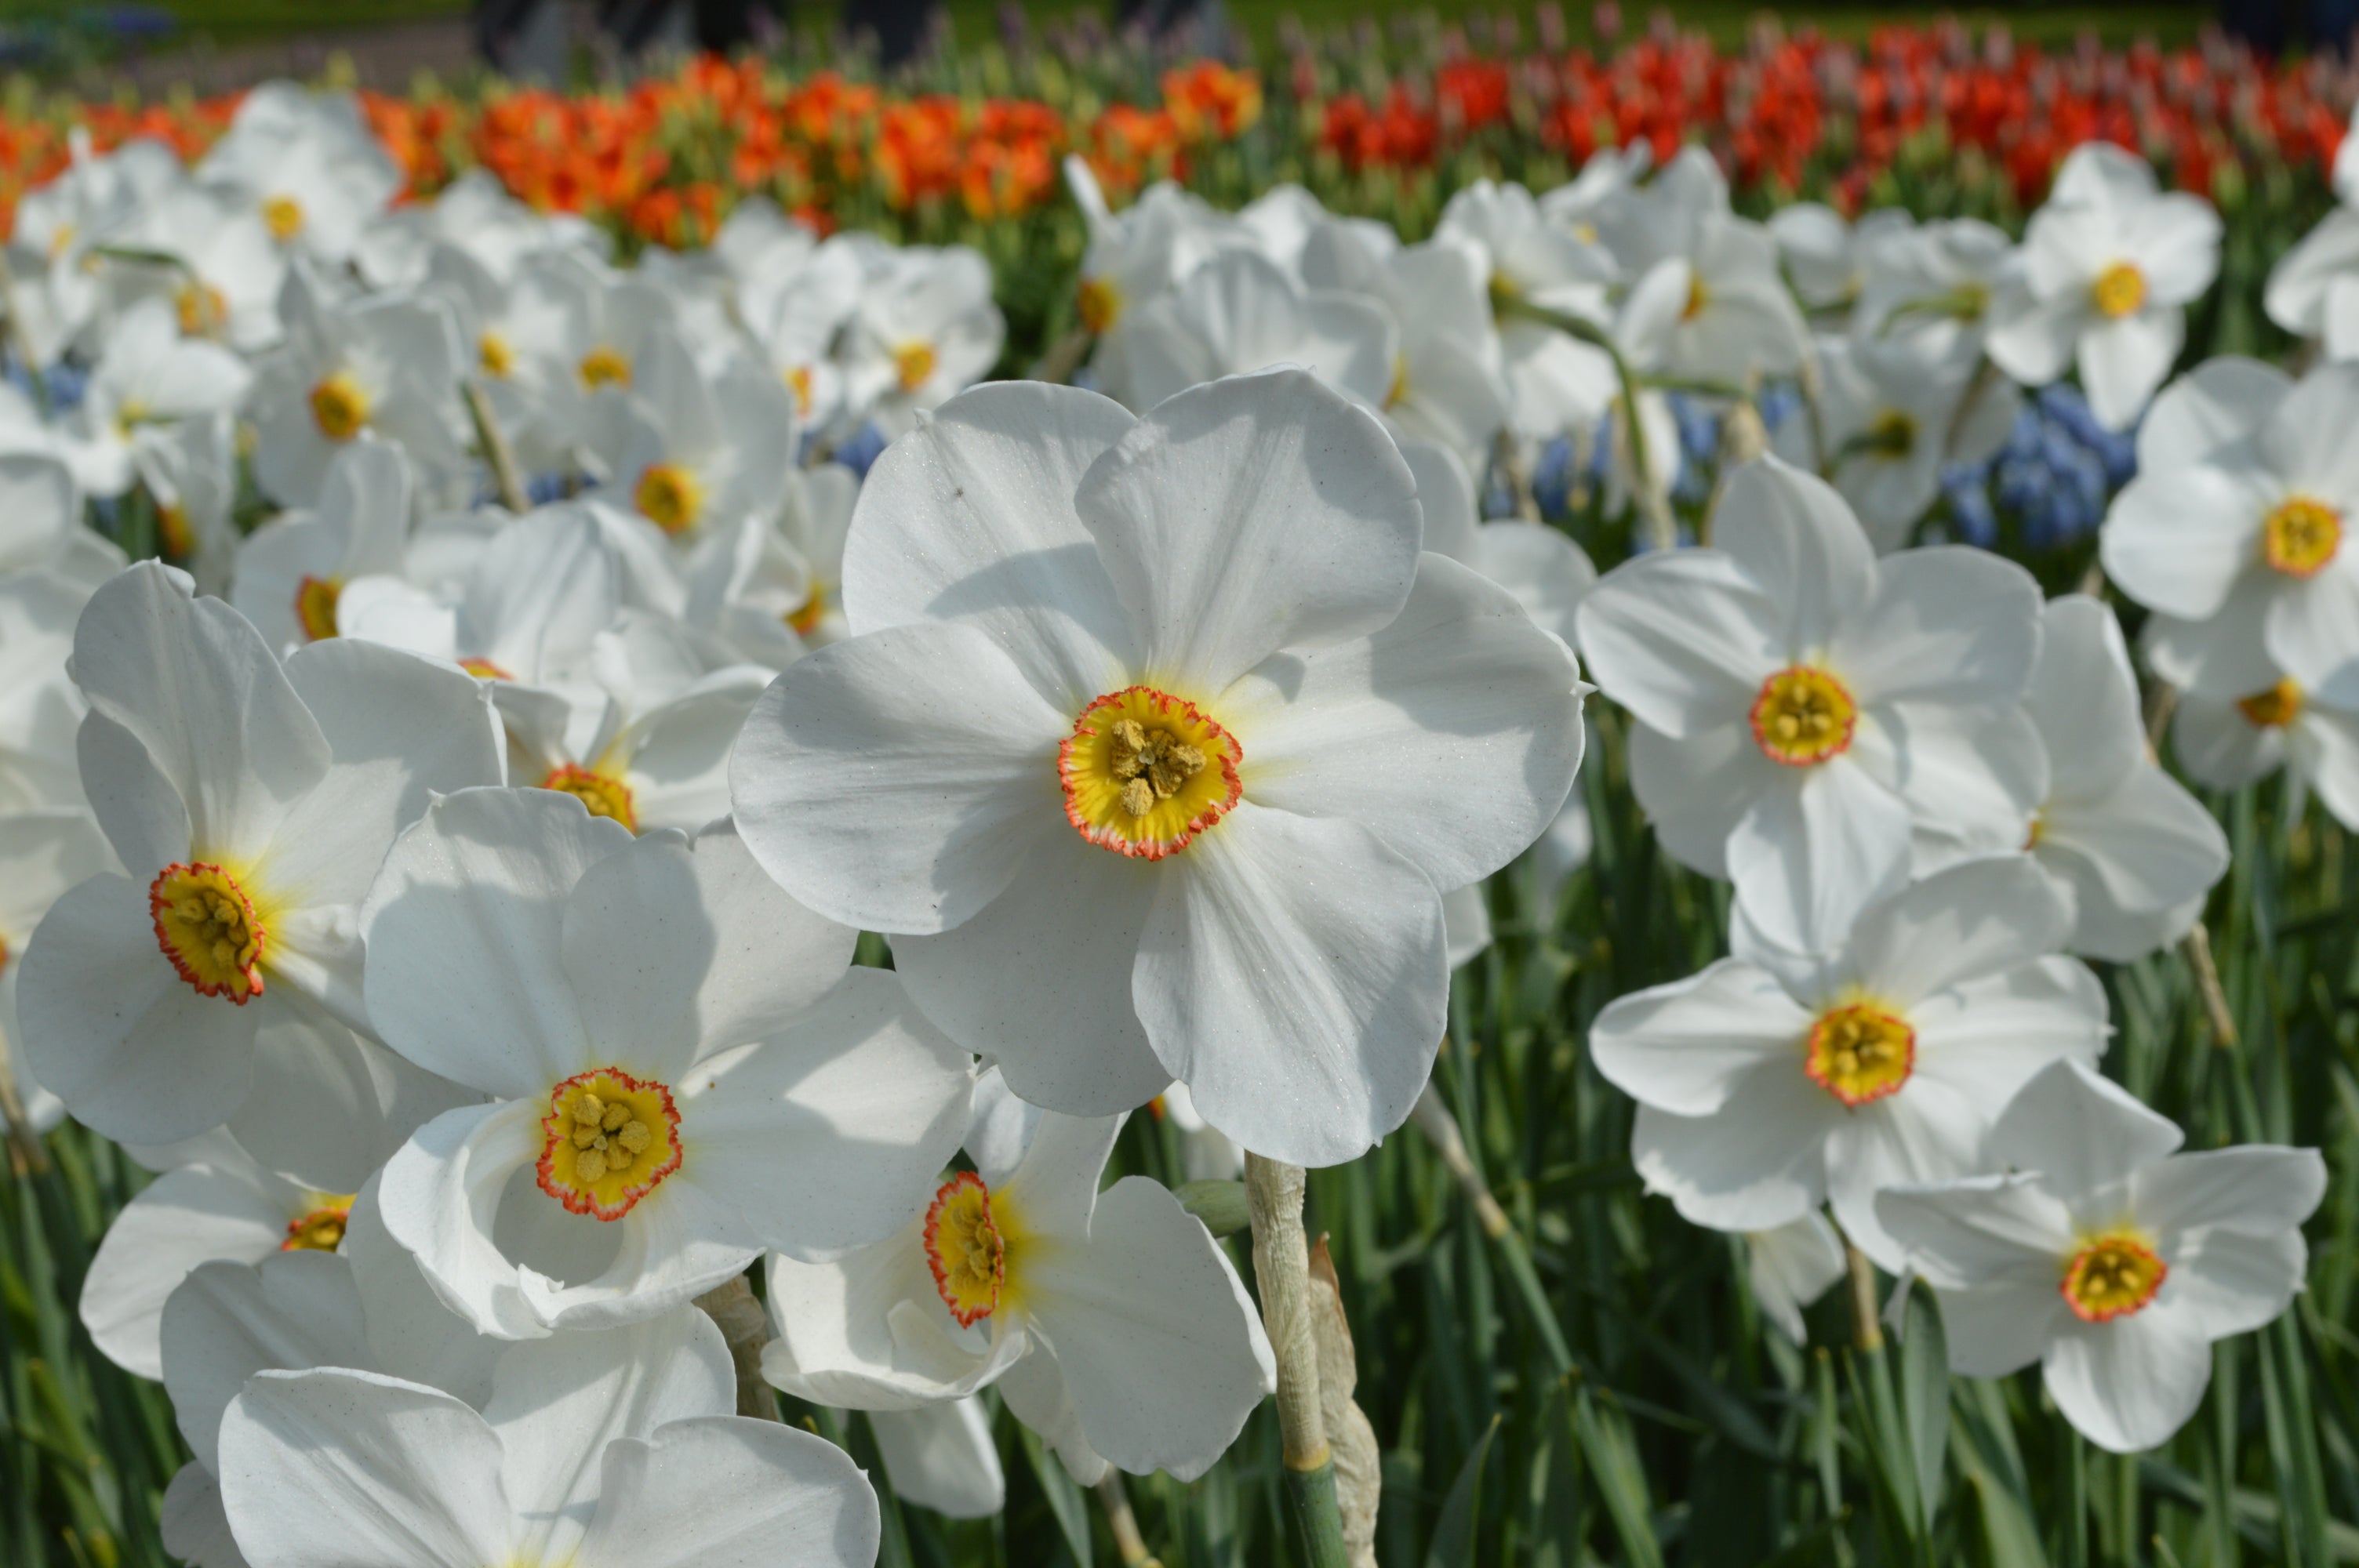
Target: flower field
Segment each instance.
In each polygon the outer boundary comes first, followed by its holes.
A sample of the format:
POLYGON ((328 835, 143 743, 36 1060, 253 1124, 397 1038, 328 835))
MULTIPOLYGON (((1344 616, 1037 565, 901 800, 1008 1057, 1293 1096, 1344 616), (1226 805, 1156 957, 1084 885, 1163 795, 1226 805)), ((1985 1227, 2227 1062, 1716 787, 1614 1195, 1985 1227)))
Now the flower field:
POLYGON ((0 1562, 85 1568, 476 1568, 1840 1564, 2335 1564, 2359 1546, 2359 70, 2198 49, 2046 51, 1943 23, 1845 44, 1763 25, 1734 52, 1661 27, 1618 43, 1484 20, 1288 32, 1251 62, 1181 59, 1061 23, 877 81, 808 43, 575 96, 483 82, 396 99, 276 81, 227 100, 80 104, 15 87, 0 118, 0 1562))

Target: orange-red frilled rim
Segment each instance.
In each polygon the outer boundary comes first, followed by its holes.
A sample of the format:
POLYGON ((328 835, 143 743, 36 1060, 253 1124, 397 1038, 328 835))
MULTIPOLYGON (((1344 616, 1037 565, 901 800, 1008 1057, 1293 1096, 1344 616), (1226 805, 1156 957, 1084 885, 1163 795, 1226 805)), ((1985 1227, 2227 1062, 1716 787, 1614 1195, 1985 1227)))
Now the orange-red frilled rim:
POLYGON ((201 862, 169 864, 152 881, 149 892, 151 921, 159 948, 183 979, 207 997, 224 997, 240 1006, 266 990, 260 966, 266 946, 266 931, 254 903, 234 877, 215 864, 201 862))
POLYGON ((1830 1010, 1815 1022, 1807 1039, 1804 1070, 1809 1077, 1850 1109, 1897 1094, 1913 1073, 1916 1037, 1913 1026, 1899 1015, 1875 1002, 1854 1002, 1830 1010))
POLYGON ((539 1187, 572 1213, 617 1221, 682 1163, 679 1113, 669 1088, 656 1080, 636 1078, 616 1066, 581 1073, 552 1087, 549 1113, 543 1118, 544 1147, 536 1168, 539 1187))
POLYGON ((2301 687, 2289 676, 2282 678, 2274 686, 2237 699, 2236 706, 2246 720, 2256 728, 2281 729, 2290 725, 2300 714, 2305 699, 2301 687))
POLYGON ((1226 815, 1241 798, 1241 748, 1232 734, 1191 703, 1148 687, 1134 686, 1099 697, 1083 709, 1060 750, 1059 766, 1069 821, 1089 842, 1132 858, 1158 860, 1183 849, 1226 815))
POLYGON ((1765 680, 1748 714, 1753 735, 1764 754, 1782 765, 1803 767, 1820 764, 1847 751, 1854 737, 1859 708, 1845 685, 1830 672, 1816 666, 1798 665, 1775 672, 1765 680))
POLYGON ((941 1300, 962 1328, 987 1318, 999 1307, 1006 1280, 1006 1242, 994 1215, 990 1192, 983 1178, 972 1172, 959 1172, 940 1185, 925 1217, 922 1236, 928 1261, 941 1300))
POLYGON ((2104 1323, 2138 1312, 2152 1303, 2169 1274, 2169 1267, 2152 1249, 2149 1238, 2125 1228, 2091 1238, 2069 1260, 2059 1289, 2074 1314, 2086 1322, 2104 1323))
POLYGON ((488 659, 478 657, 466 657, 458 661, 461 667, 468 673, 484 679, 494 680, 512 680, 515 676, 502 666, 488 659))

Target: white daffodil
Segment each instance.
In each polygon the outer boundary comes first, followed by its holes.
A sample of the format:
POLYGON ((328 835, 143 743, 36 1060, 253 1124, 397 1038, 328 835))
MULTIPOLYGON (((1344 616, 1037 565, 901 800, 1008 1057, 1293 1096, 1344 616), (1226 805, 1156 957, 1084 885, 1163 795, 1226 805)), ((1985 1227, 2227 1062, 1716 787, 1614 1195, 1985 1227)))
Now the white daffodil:
POLYGON ((253 1568, 315 1568, 323 1562, 375 1568, 448 1568, 451 1563, 632 1568, 669 1557, 713 1568, 754 1568, 787 1560, 818 1568, 869 1568, 879 1546, 880 1519, 875 1495, 844 1451, 800 1429, 733 1415, 734 1383, 726 1347, 701 1314, 684 1311, 664 1326, 682 1344, 650 1346, 656 1325, 511 1346, 500 1355, 482 1412, 441 1390, 364 1370, 260 1371, 228 1405, 217 1429, 221 1499, 238 1547, 253 1568))
POLYGON ((2158 612, 2146 634, 2145 654, 2156 674, 2214 697, 2234 697, 2266 688, 2282 669, 2312 693, 2359 707, 2359 451, 2348 436, 2359 414, 2359 365, 2321 364, 2298 382, 2254 361, 2224 359, 2210 362, 2164 392, 2139 435, 2140 474, 2114 498, 2100 534, 2100 556, 2109 576, 2131 597, 2158 612))
POLYGON ((19 1040, 16 1000, 20 957, 48 908, 71 887, 111 868, 113 856, 94 820, 85 809, 61 807, 0 813, 0 1087, 11 1089, 34 1131, 46 1133, 64 1117, 64 1105, 30 1076, 15 1043, 19 1040))
POLYGON ((1433 441, 1469 463, 1482 463, 1508 416, 1508 395, 1498 368, 1500 352, 1480 264, 1471 247, 1443 243, 1379 248, 1358 224, 1333 219, 1313 232, 1303 249, 1303 276, 1313 290, 1339 290, 1370 297, 1386 311, 1397 335, 1397 349, 1380 406, 1392 427, 1408 437, 1433 441))
POLYGON ((1606 287, 1617 275, 1612 257, 1543 218, 1527 189, 1480 180, 1457 191, 1442 211, 1435 240, 1465 247, 1474 256, 1494 306, 1514 428, 1527 437, 1542 439, 1591 427, 1602 416, 1619 390, 1612 362, 1603 351, 1539 321, 1513 313, 1518 301, 1600 322, 1607 320, 1606 287))
POLYGON ((381 1197, 388 1230, 419 1259, 443 1300, 487 1333, 512 1339, 642 1319, 724 1281, 767 1247, 815 1257, 876 1239, 916 1215, 964 1127, 972 1087, 969 1057, 917 1016, 891 975, 847 968, 853 934, 799 907, 760 872, 725 823, 694 839, 666 833, 637 839, 550 793, 477 789, 442 798, 395 846, 362 914, 371 1011, 386 1039, 408 1057, 494 1098, 442 1116, 419 1131, 386 1166, 381 1197))
POLYGON ((234 418, 225 413, 136 431, 131 453, 142 484, 156 508, 158 546, 165 560, 190 573, 199 592, 223 598, 230 584, 242 540, 233 515, 239 483, 234 418))
POLYGON ((1422 522, 1410 472, 1376 420, 1301 371, 1276 371, 1192 388, 1138 421, 1095 395, 1026 383, 976 388, 881 457, 864 487, 846 548, 844 601, 854 636, 798 661, 766 693, 734 754, 731 795, 750 849, 791 892, 836 919, 892 935, 897 968, 929 1015, 998 1063, 1019 1095, 1079 1115, 1141 1105, 1176 1076, 1210 1120, 1250 1149, 1314 1166, 1352 1158, 1406 1119, 1438 1048, 1448 982, 1440 895, 1491 873, 1533 840, 1560 807, 1581 754, 1580 686, 1570 654, 1481 576, 1419 549, 1422 522))
MULTIPOLYGON (((844 379, 832 353, 839 337, 858 308, 866 275, 855 248, 837 238, 813 244, 808 229, 781 218, 779 234, 759 249, 758 256, 739 259, 738 311, 763 356, 793 394, 798 418, 807 429, 832 430, 843 412, 844 379)), ((749 201, 734 209, 721 238, 755 205, 749 201)))
POLYGON ((572 289, 549 287, 542 276, 510 276, 504 279, 462 244, 437 240, 429 248, 419 289, 447 303, 462 344, 472 351, 472 380, 483 390, 501 434, 526 474, 545 474, 566 469, 584 434, 585 387, 577 362, 581 315, 572 289))
POLYGON ((994 300, 991 266, 978 252, 962 245, 937 249, 913 246, 886 253, 880 269, 864 282, 858 308, 846 329, 843 366, 848 401, 855 415, 865 413, 891 436, 910 427, 916 412, 931 409, 985 376, 998 358, 1006 337, 1006 322, 994 300))
POLYGON ((254 475, 264 491, 285 506, 314 504, 335 453, 367 431, 397 444, 440 489, 467 466, 458 438, 457 388, 463 363, 448 307, 428 297, 375 296, 346 304, 324 300, 298 267, 282 295, 288 339, 257 373, 250 406, 255 427, 254 475))
POLYGON ((74 438, 69 449, 81 484, 91 495, 118 496, 133 483, 136 443, 144 427, 229 412, 245 396, 253 376, 233 351, 214 342, 182 336, 168 303, 153 299, 140 302, 114 322, 74 416, 74 438))
POLYGON ((1859 299, 1883 247, 1915 231, 1915 217, 1903 208, 1882 208, 1864 212, 1854 225, 1823 203, 1804 201, 1780 207, 1767 219, 1766 226, 1776 243, 1783 267, 1803 306, 1815 312, 1847 313, 1859 299))
POLYGON ((16 571, 0 579, 0 809, 11 812, 81 805, 83 798, 76 754, 76 736, 86 705, 65 672, 76 622, 92 590, 51 568, 16 571))
POLYGON ((1750 1233, 1795 1223, 1827 1201, 1850 1238, 1887 1271, 1900 1271, 1901 1250, 1876 1218, 1875 1194, 1895 1183, 1940 1181, 1990 1169, 1984 1146, 1993 1123, 2019 1087, 2054 1060, 2094 1063, 2108 1036, 2104 991, 2084 964, 2054 955, 2071 927, 2064 896, 2026 856, 1999 856, 1957 864, 1864 909, 1846 940, 1822 956, 1807 957, 1768 945, 1740 920, 1733 925, 1733 955, 1690 978, 1620 998, 1597 1017, 1590 1045, 1599 1071, 1638 1101, 1632 1157, 1648 1189, 1668 1195, 1691 1223, 1750 1233))
POLYGON ((283 336, 277 298, 288 272, 288 261, 262 217, 240 193, 182 179, 144 203, 125 243, 169 265, 110 256, 103 279, 114 309, 124 310, 147 298, 166 302, 182 335, 222 341, 249 355, 269 349, 283 336))
POLYGON ((328 464, 315 506, 282 513, 247 536, 239 546, 230 600, 275 649, 288 649, 340 634, 339 608, 343 588, 357 578, 399 571, 413 517, 411 470, 399 448, 364 435, 336 451, 328 464))
POLYGON ((1992 1131, 1990 1155, 2012 1173, 1933 1185, 1895 1186, 1876 1201, 1881 1220, 1906 1249, 1908 1266, 1936 1290, 1951 1369, 1970 1377, 2005 1376, 2038 1360, 2048 1393, 2083 1436, 2110 1452, 2132 1453, 2157 1447, 2194 1415, 2211 1379, 2212 1341, 2259 1328, 2281 1314, 2302 1286, 2308 1254, 2299 1227, 2322 1199, 2327 1173, 2317 1151, 2256 1144, 2180 1155, 2181 1130, 2080 1064, 2057 1063, 2028 1083, 1992 1131))
POLYGON ((1096 338, 1092 362, 1103 386, 1110 391, 1127 386, 1126 332, 1136 308, 1163 295, 1222 251, 1253 244, 1232 216, 1212 209, 1201 198, 1167 179, 1149 186, 1123 212, 1113 212, 1085 159, 1069 154, 1063 163, 1064 178, 1088 229, 1088 244, 1080 265, 1076 305, 1080 323, 1096 338))
POLYGON ((501 285, 513 280, 526 257, 547 249, 575 249, 595 256, 601 247, 588 236, 596 232, 572 214, 541 214, 509 192, 497 175, 478 167, 462 172, 428 201, 411 202, 377 214, 361 234, 353 260, 365 281, 379 289, 413 287, 427 280, 438 247, 454 247, 501 285))
POLYGON ((1846 1260, 1840 1237, 1821 1213, 1814 1210, 1798 1221, 1746 1235, 1747 1272, 1756 1304, 1790 1342, 1799 1346, 1809 1343, 1802 1312, 1826 1292, 1846 1272, 1846 1260))
MULTIPOLYGON (((21 643, 6 651, 18 655, 0 688, 0 714, 22 700, 45 666, 52 676, 62 669, 63 648, 57 642, 56 611, 63 610, 63 633, 70 637, 71 620, 89 593, 125 565, 122 548, 82 524, 82 501, 70 466, 52 451, 0 450, 0 584, 17 585, 27 590, 17 605, 24 622, 9 626, 21 643), (42 591, 43 582, 63 595, 42 591)), ((0 719, 0 736, 7 732, 7 721, 0 719)))
POLYGON ((2227 870, 2231 853, 2225 834, 2208 812, 2149 758, 2137 687, 2118 622, 2101 600, 2072 594, 2047 604, 2039 658, 2025 702, 2048 756, 2049 785, 2027 849, 2071 891, 2074 916, 2069 950, 2117 962, 2131 961, 2183 935, 2200 913, 2204 895, 2227 870))
POLYGON ((321 1099, 338 1104, 391 1066, 352 1030, 364 1027, 357 909, 387 845, 435 792, 499 780, 498 731, 478 683, 402 653, 339 640, 301 648, 281 666, 254 628, 225 603, 192 599, 185 576, 143 562, 98 590, 77 628, 71 674, 90 706, 79 740, 90 803, 126 872, 91 877, 55 903, 27 951, 16 1000, 31 1071, 93 1130, 131 1142, 171 1142, 233 1120, 242 1141, 273 1167, 320 1184, 356 1180, 351 1148, 321 1141, 321 1099))
POLYGON ((615 506, 634 511, 684 545, 701 534, 750 518, 767 524, 778 514, 786 498, 796 443, 794 404, 788 387, 747 360, 734 361, 716 377, 707 378, 677 331, 652 333, 642 348, 628 388, 607 386, 593 397, 585 418, 609 470, 605 493, 615 506))
POLYGON ((2015 245, 2004 232, 1978 219, 1953 219, 1880 231, 1863 244, 1861 288, 1851 328, 1855 339, 1922 363, 1967 374, 1981 359, 1997 294, 2009 285, 2015 245))
POLYGON ((1188 1181, 1236 1180, 1244 1175, 1245 1153, 1235 1141, 1203 1119, 1185 1085, 1174 1081, 1154 1103, 1180 1132, 1183 1150, 1183 1166, 1188 1181))
POLYGON ((1788 418, 1776 434, 1778 454, 1799 467, 1816 468, 1821 441, 1835 487, 1852 505, 1880 553, 1902 547, 1938 495, 1941 472, 1948 464, 1985 462, 2006 443, 2022 407, 2020 394, 2011 382, 1916 359, 1908 351, 1854 338, 1822 338, 1818 344, 1821 385, 1817 423, 1799 416, 1788 418))
POLYGON ((2184 308, 2208 287, 2218 271, 2222 225, 2217 212, 2202 198, 2181 192, 2159 192, 2152 168, 2144 157, 2110 143, 2090 142, 2074 148, 2060 169, 2047 202, 2031 217, 2016 276, 1996 300, 1987 351, 2001 368, 2024 385, 2044 385, 2077 363, 2093 415, 2109 429, 2128 429, 2164 381, 2184 341, 2184 308))
POLYGON ((2038 736, 2018 708, 2038 648, 2039 591, 2027 571, 1984 552, 1957 547, 1903 551, 1878 560, 1849 508, 1825 482, 1770 458, 1733 471, 1714 516, 1713 548, 1648 554, 1614 569, 1585 597, 1577 614, 1582 653, 1605 692, 1639 720, 1632 738, 1632 784, 1666 850, 1686 866, 1736 881, 1739 903, 1774 939, 1804 951, 1836 942, 1861 904, 1906 878, 1914 837, 1926 855, 2000 851, 2022 845, 2041 788, 2038 736))
POLYGON ((978 1122, 1002 1116, 1011 1125, 968 1140, 977 1168, 950 1174, 924 1215, 890 1238, 830 1263, 772 1259, 767 1281, 774 1339, 763 1351, 764 1377, 786 1391, 823 1404, 892 1411, 960 1398, 994 1384, 1017 1417, 1050 1442, 1077 1480, 1093 1486, 1111 1466, 1138 1475, 1163 1469, 1186 1481, 1203 1474, 1233 1443, 1250 1411, 1275 1388, 1274 1361, 1257 1314, 1222 1249, 1169 1191, 1146 1177, 1125 1177, 1101 1194, 1098 1184, 1122 1120, 1029 1113, 987 1079, 978 1093, 978 1122))
POLYGON ((2341 361, 2359 357, 2359 210, 2340 205, 2327 213, 2303 240, 2280 258, 2271 271, 2264 293, 2265 310, 2275 324, 2296 336, 2320 341, 2328 359, 2341 361))
POLYGON ((2234 790, 2255 783, 2285 767, 2292 787, 2291 815, 2299 816, 2303 797, 2312 791, 2340 823, 2359 831, 2359 704, 2332 705, 2287 677, 2236 698, 2222 698, 2193 690, 2180 695, 2172 720, 2173 749, 2182 766, 2195 781, 2213 789, 2234 790))
POLYGON ((1234 250, 1203 264, 1176 288, 1140 306, 1125 328, 1125 382, 1116 391, 1132 409, 1146 410, 1190 386, 1282 363, 1302 366, 1347 396, 1374 409, 1386 406, 1395 378, 1399 338, 1385 311, 1369 300, 1336 290, 1305 289, 1275 264, 1256 252, 1234 250))
POLYGON ((357 101, 347 92, 316 92, 290 81, 274 81, 255 88, 243 97, 229 128, 197 165, 199 180, 241 195, 280 246, 332 265, 350 259, 368 222, 391 203, 403 188, 402 171, 364 120, 357 101))
POLYGON ((1634 365, 1676 376, 1696 377, 1741 389, 1763 377, 1789 374, 1798 370, 1809 350, 1809 333, 1779 269, 1777 243, 1763 225, 1714 209, 1697 214, 1678 252, 1655 262, 1633 285, 1622 312, 1618 333, 1634 365))

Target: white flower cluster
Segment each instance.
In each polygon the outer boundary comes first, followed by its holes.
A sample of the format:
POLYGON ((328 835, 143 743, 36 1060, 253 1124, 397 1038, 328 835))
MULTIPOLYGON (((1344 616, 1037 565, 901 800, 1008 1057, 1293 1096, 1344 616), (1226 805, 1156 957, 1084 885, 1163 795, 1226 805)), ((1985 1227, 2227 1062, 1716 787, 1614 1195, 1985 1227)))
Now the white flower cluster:
MULTIPOLYGON (((610 266, 592 230, 533 214, 480 180, 408 207, 348 102, 266 88, 194 171, 150 146, 89 157, 19 209, 9 322, 27 384, 0 411, 0 1004, 24 1115, 71 1115, 164 1173, 116 1221, 87 1278, 82 1314, 101 1350, 168 1386, 196 1460, 172 1487, 169 1546, 201 1565, 618 1563, 659 1537, 671 1561, 868 1563, 881 1527, 867 1484, 820 1438, 740 1416, 730 1345, 695 1305, 766 1260, 768 1381, 817 1404, 868 1411, 901 1496, 964 1515, 995 1511, 1003 1486, 975 1393, 991 1385, 1079 1477, 1210 1467, 1275 1381, 1272 1348, 1227 1253, 1169 1190, 1137 1176, 1098 1190, 1125 1115, 1161 1095, 1215 1176, 1237 1156, 1332 1165, 1398 1130, 1429 1081, 1454 967, 1488 941, 1481 884, 1522 856, 1538 909, 1586 854, 1579 649, 1630 728, 1630 782, 1667 854, 1735 888, 1729 959, 1609 1007, 1591 1039, 1596 1065, 1637 1101, 1637 1168, 1697 1224, 1755 1234, 1756 1286, 1788 1330, 1842 1263, 1822 1206, 1868 1259, 1938 1289, 1961 1371, 2042 1365, 2065 1412, 2108 1447, 2160 1442, 2201 1397, 2208 1341, 2274 1317, 2299 1286, 2318 1158, 2278 1149, 2170 1157, 2178 1132, 2099 1078, 2107 1002, 2082 956, 2127 961, 2188 934, 2229 855, 2214 819, 2153 760, 2127 646, 2109 608, 1966 547, 1903 548, 1946 460, 2003 434, 2015 390, 2077 364, 2100 418, 2128 424, 2162 383, 2217 250, 2217 221, 2115 148, 2077 154, 2021 249, 1982 225, 1735 217, 1709 159, 1604 156, 1560 191, 1473 187, 1419 245, 1281 189, 1233 217, 1164 186, 1114 216, 1078 169, 1095 385, 983 384, 1004 335, 981 257, 814 235, 748 203, 707 252, 610 266), (1732 442, 1702 547, 1643 552, 1605 576, 1537 514, 1482 522, 1478 481, 1527 482, 1534 443, 1568 435, 1602 454, 1611 495, 1668 517, 1670 386, 1727 401, 1732 442), (1749 397, 1780 377, 1810 395, 1799 466, 1742 446, 1749 397), (152 522, 169 565, 135 563, 82 523, 85 498, 152 522), (831 460, 871 429, 891 441, 864 472, 831 460), (861 931, 889 943, 891 970, 853 962, 861 931), (248 477, 273 514, 241 532, 248 477)), ((2359 475, 2337 435, 2359 383, 2215 362, 2161 395, 2104 541, 2201 780, 2241 784, 2286 755, 2340 816, 2359 821, 2359 475)))

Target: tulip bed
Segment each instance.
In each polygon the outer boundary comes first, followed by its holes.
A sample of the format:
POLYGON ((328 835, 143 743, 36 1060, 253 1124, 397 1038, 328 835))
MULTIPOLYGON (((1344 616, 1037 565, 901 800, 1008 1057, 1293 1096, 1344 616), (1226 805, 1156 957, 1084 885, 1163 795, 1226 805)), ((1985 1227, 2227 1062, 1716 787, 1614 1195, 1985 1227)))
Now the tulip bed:
POLYGON ((1951 27, 1573 49, 1546 14, 1537 41, 1425 22, 1287 38, 1253 67, 1166 59, 1079 28, 1004 39, 887 88, 798 51, 576 97, 487 86, 396 99, 272 85, 237 101, 81 106, 18 92, 0 120, 6 324, 0 446, 0 1563, 92 1568, 617 1568, 636 1563, 1013 1564, 2301 1564, 2359 1561, 2359 73, 2227 49, 2047 52, 1951 27))

